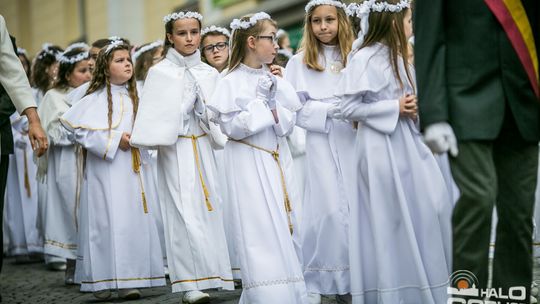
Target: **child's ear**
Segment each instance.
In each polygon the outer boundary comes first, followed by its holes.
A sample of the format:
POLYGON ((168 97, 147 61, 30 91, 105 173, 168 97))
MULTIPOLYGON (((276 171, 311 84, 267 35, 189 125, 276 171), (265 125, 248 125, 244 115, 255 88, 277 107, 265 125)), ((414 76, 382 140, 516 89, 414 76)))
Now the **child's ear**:
POLYGON ((173 36, 169 33, 166 33, 167 41, 168 39, 169 43, 173 44, 172 37, 170 36, 173 36))
POLYGON ((257 39, 253 36, 249 36, 247 39, 247 45, 248 47, 253 49, 254 47, 255 49, 255 39, 257 39))

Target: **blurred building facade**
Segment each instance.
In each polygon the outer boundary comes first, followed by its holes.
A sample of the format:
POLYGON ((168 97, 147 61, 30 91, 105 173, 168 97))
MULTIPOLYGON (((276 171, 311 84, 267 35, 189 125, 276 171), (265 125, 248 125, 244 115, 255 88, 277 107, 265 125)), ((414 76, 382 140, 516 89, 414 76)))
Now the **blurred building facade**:
POLYGON ((89 44, 97 39, 113 36, 119 36, 127 38, 136 45, 164 38, 164 27, 162 21, 162 17, 174 11, 183 10, 197 10, 204 16, 203 26, 214 24, 228 27, 231 20, 246 14, 262 11, 268 12, 278 23, 279 27, 288 31, 291 37, 291 42, 294 48, 301 37, 306 0, 149 0, 0 0, 0 14, 4 16, 10 33, 17 38, 18 45, 26 49, 30 57, 34 56, 44 42, 49 42, 64 47, 74 42, 83 41, 89 44))

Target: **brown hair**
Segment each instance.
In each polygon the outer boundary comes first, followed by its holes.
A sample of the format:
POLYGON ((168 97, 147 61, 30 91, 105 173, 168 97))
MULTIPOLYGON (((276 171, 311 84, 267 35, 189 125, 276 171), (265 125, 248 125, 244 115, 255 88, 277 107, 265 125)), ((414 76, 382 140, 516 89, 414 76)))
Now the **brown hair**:
MULTIPOLYGON (((161 45, 151 49, 142 53, 136 58, 135 67, 135 79, 144 81, 145 80, 149 70, 152 66, 154 62, 154 57, 159 49, 163 47, 161 45)), ((146 44, 142 45, 137 49, 140 49, 150 44, 151 43, 146 44)))
MULTIPOLYGON (((400 56, 403 63, 408 81, 414 90, 414 83, 410 72, 408 60, 409 56, 409 45, 404 30, 403 21, 408 9, 404 9, 399 12, 371 12, 369 15, 369 28, 364 41, 360 48, 368 47, 378 42, 382 43, 389 48, 389 59, 394 73, 402 89, 404 85, 402 77, 399 72, 399 65, 398 61, 400 56)), ((386 0, 387 3, 396 4, 399 0, 386 0)))
MULTIPOLYGON (((112 127, 112 117, 113 111, 110 79, 109 70, 109 66, 114 56, 115 51, 120 50, 125 50, 129 52, 129 46, 125 44, 119 44, 107 52, 107 48, 102 48, 99 53, 91 82, 89 87, 85 95, 88 95, 101 89, 106 86, 108 105, 108 120, 109 132, 112 127)), ((135 76, 133 76, 127 81, 128 85, 128 93, 132 101, 133 107, 133 120, 135 119, 138 107, 138 99, 135 76)))
MULTIPOLYGON (((322 48, 314 33, 313 32, 311 24, 311 20, 313 12, 319 5, 312 7, 309 12, 306 13, 304 20, 303 39, 302 37, 300 50, 304 52, 303 62, 307 65, 308 68, 317 71, 324 71, 324 67, 321 66, 319 62, 319 53, 321 53, 322 48)), ((349 18, 343 8, 336 7, 338 24, 338 29, 337 38, 343 66, 346 66, 348 53, 351 51, 352 44, 354 40, 354 36, 349 18)))
MULTIPOLYGON (((64 62, 60 62, 56 81, 53 87, 59 89, 65 89, 69 87, 68 79, 67 78, 74 70, 77 64, 82 61, 87 60, 90 58, 88 54, 84 59, 75 63, 64 62)), ((75 49, 70 51, 62 55, 68 58, 72 58, 80 54, 85 52, 85 50, 80 48, 75 49)))
POLYGON ((41 50, 36 57, 35 62, 32 68, 31 75, 31 84, 43 93, 44 93, 53 86, 54 79, 51 78, 47 72, 47 69, 57 62, 56 55, 64 51, 58 46, 50 46, 45 50, 41 50))
MULTIPOLYGON (((175 20, 169 20, 165 25, 165 37, 164 42, 163 57, 165 57, 168 51, 171 47, 174 47, 172 43, 168 40, 167 34, 173 34, 173 30, 175 21, 180 20, 182 19, 177 19, 175 20)), ((198 21, 199 27, 199 31, 201 30, 202 26, 201 22, 199 19, 193 18, 198 21)), ((188 13, 188 11, 178 11, 180 12, 175 12, 178 13, 188 13)))
MULTIPOLYGON (((237 29, 233 31, 231 39, 231 52, 229 58, 229 73, 238 67, 246 55, 247 39, 251 36, 256 36, 263 32, 265 24, 269 24, 273 26, 277 29, 277 23, 272 19, 265 19, 261 20, 258 20, 257 23, 247 29, 237 29)), ((249 21, 253 14, 243 16, 240 20, 243 21, 249 21)))

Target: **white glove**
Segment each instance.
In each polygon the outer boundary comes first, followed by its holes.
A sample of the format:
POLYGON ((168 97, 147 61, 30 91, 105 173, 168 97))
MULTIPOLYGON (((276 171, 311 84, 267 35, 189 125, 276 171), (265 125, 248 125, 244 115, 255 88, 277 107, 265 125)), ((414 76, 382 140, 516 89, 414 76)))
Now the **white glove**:
POLYGON ((335 103, 337 104, 333 104, 328 108, 327 113, 327 117, 334 119, 341 119, 343 118, 343 114, 339 105, 339 104, 335 103))
POLYGON ((427 146, 435 153, 441 154, 447 152, 449 152, 451 156, 456 157, 458 154, 458 149, 457 140, 452 128, 447 122, 441 122, 430 125, 426 128, 424 136, 424 140, 427 146))
POLYGON ((277 78, 273 75, 269 73, 260 77, 258 83, 256 91, 257 98, 258 98, 266 102, 271 110, 275 109, 276 105, 275 102, 275 98, 277 86, 277 78))

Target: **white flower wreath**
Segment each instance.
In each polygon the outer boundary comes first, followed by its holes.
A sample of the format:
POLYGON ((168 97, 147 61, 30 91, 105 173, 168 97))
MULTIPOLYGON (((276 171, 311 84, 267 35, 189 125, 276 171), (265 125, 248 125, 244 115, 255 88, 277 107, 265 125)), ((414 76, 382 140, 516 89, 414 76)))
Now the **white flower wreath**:
POLYGON ((305 12, 308 13, 313 7, 323 5, 327 5, 334 6, 338 8, 342 8, 342 9, 346 10, 347 6, 342 2, 333 0, 312 0, 307 4, 305 8, 305 12))
POLYGON ((69 57, 65 56, 65 54, 69 51, 65 51, 64 53, 59 56, 58 61, 61 63, 75 64, 76 63, 89 58, 89 52, 87 51, 82 52, 76 55, 77 56, 69 57))
POLYGON ((247 29, 255 25, 258 21, 267 19, 271 19, 270 15, 264 12, 260 12, 255 14, 246 21, 242 21, 239 19, 235 19, 231 22, 230 27, 233 31, 240 29, 247 29))
POLYGON ((146 52, 156 48, 163 45, 163 41, 162 40, 158 40, 156 41, 151 43, 145 46, 138 49, 132 56, 133 61, 136 61, 139 56, 146 52))
POLYGON ((216 32, 220 33, 229 38, 230 38, 230 33, 226 28, 213 25, 209 27, 207 27, 201 31, 201 37, 207 34, 212 32, 216 32))
POLYGON ((188 18, 193 18, 199 20, 201 23, 203 19, 203 16, 196 12, 187 11, 189 12, 175 12, 170 14, 163 17, 163 21, 164 23, 168 23, 169 21, 188 18))

